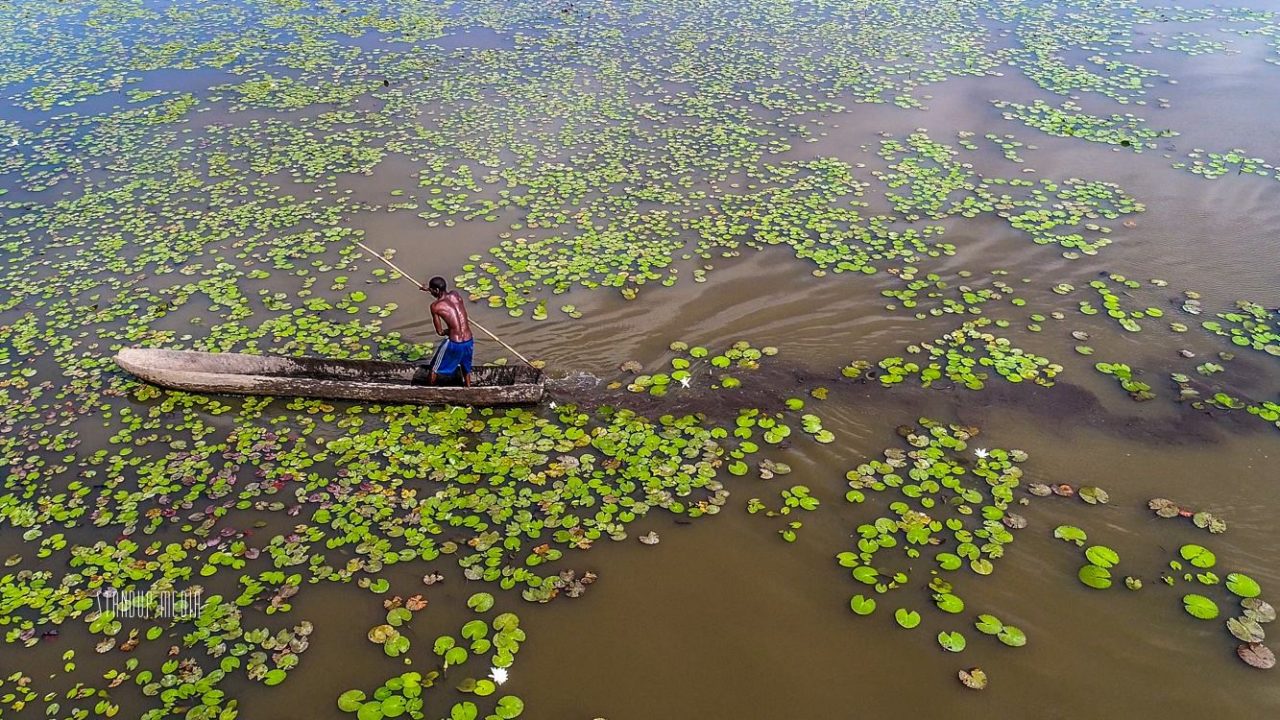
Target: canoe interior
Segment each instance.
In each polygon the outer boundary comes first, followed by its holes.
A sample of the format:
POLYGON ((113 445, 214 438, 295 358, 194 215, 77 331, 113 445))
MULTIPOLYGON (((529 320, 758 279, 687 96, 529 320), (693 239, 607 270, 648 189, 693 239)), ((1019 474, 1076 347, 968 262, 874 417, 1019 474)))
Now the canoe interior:
MULTIPOLYGON (((373 360, 356 360, 309 357, 292 357, 131 348, 120 351, 119 358, 123 365, 162 371, 261 376, 265 377, 377 383, 381 384, 419 386, 426 385, 429 374, 426 363, 409 363, 373 360)), ((472 387, 501 387, 523 385, 540 385, 543 381, 543 373, 526 366, 482 366, 473 369, 472 387)), ((461 384, 457 379, 452 383, 440 383, 448 385, 461 384)))

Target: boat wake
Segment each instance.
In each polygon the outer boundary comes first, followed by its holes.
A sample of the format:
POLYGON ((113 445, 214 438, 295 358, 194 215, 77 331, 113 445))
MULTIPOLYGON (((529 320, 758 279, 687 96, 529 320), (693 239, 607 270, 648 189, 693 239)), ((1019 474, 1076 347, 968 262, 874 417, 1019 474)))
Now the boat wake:
POLYGON ((601 378, 585 371, 576 371, 559 378, 547 378, 546 386, 549 391, 569 394, 587 391, 597 388, 603 382, 601 378))

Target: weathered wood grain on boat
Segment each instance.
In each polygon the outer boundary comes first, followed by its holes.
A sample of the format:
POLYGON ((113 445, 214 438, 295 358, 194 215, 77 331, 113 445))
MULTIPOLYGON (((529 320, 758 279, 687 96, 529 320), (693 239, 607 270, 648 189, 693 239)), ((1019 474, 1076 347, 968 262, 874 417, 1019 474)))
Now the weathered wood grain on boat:
POLYGON ((372 401, 395 404, 445 404, 487 406, 537 403, 543 395, 545 378, 540 371, 527 367, 489 366, 474 368, 472 387, 426 385, 427 371, 425 365, 371 360, 350 360, 313 357, 292 357, 136 348, 126 348, 117 354, 115 361, 120 367, 143 380, 167 388, 191 392, 281 396, 372 401))

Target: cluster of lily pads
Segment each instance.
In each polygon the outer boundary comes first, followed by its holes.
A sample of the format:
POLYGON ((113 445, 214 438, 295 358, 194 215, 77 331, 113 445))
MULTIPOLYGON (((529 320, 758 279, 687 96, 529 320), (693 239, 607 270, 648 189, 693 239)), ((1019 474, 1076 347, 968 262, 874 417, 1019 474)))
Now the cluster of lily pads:
POLYGON ((1215 40, 1207 33, 1201 33, 1185 31, 1173 33, 1167 37, 1154 34, 1150 41, 1151 45, 1162 49, 1180 52, 1191 56, 1227 52, 1229 47, 1227 42, 1215 40))
POLYGON ((1183 517, 1191 519, 1194 525, 1213 534, 1220 534, 1227 532, 1227 524, 1225 520, 1208 511, 1196 511, 1186 508, 1171 500, 1164 498, 1154 498, 1148 502, 1148 506, 1158 517, 1165 518, 1183 517))
MULTIPOLYGON (((1064 367, 1015 346, 1012 341, 984 331, 989 327, 1007 329, 1014 327, 1002 305, 991 304, 1006 299, 1012 307, 1025 307, 1028 303, 1011 284, 999 279, 968 285, 974 274, 962 270, 956 276, 966 284, 955 284, 935 272, 918 277, 903 273, 901 286, 881 291, 884 296, 898 300, 887 308, 913 310, 919 320, 951 314, 988 315, 967 321, 958 329, 935 340, 910 344, 905 355, 885 357, 875 363, 860 359, 841 369, 844 376, 853 379, 878 378, 884 386, 893 386, 916 376, 925 387, 944 379, 971 389, 982 389, 988 377, 978 366, 989 366, 1012 383, 1030 380, 1049 387, 1064 367), (927 354, 927 360, 915 360, 910 356, 927 354)), ((1213 359, 1193 361, 1195 372, 1175 370, 1168 375, 1177 388, 1176 400, 1196 410, 1224 414, 1236 411, 1246 412, 1272 425, 1280 421, 1280 402, 1242 397, 1238 388, 1219 377, 1236 355, 1223 349, 1213 359)), ((1142 282, 1117 273, 1107 273, 1087 284, 1101 299, 1101 309, 1089 300, 1077 300, 1080 314, 1087 317, 1104 314, 1128 332, 1140 332, 1152 320, 1166 317, 1156 298, 1169 283, 1158 278, 1142 282)), ((1254 302, 1239 301, 1235 312, 1219 312, 1218 319, 1203 323, 1205 330, 1231 339, 1233 344, 1275 354, 1275 337, 1271 311, 1254 302)), ((1158 395, 1150 382, 1128 362, 1096 362, 1094 369, 1113 378, 1136 401, 1152 400, 1158 395)), ((1048 319, 1066 320, 1067 312, 1045 308, 1029 315, 1026 330, 1039 333, 1048 319)), ((1093 356, 1092 334, 1084 330, 1070 331, 1078 355, 1093 356)), ((1185 291, 1182 311, 1197 316, 1204 311, 1198 292, 1185 291)), ((1061 282, 1051 288, 1056 295, 1071 296, 1080 290, 1073 283, 1061 282)), ((1173 320, 1167 323, 1168 332, 1182 335, 1192 329, 1185 321, 1173 320)), ((1185 347, 1178 354, 1189 361, 1198 355, 1185 347)), ((994 270, 995 278, 1006 273, 994 270)))
MULTIPOLYGON (((526 636, 516 613, 504 612, 493 617, 492 622, 477 618, 466 622, 458 633, 463 641, 452 635, 440 635, 433 643, 432 652, 442 663, 439 668, 428 672, 408 671, 392 677, 370 693, 357 689, 346 690, 337 697, 338 708, 347 713, 354 713, 358 720, 382 720, 386 718, 410 717, 418 720, 427 717, 424 694, 472 659, 492 652, 490 677, 467 677, 455 683, 457 692, 473 695, 478 701, 464 700, 453 703, 448 710, 450 720, 475 720, 482 715, 478 705, 495 694, 501 684, 505 683, 517 653, 526 636)), ((388 623, 376 627, 368 633, 371 640, 385 644, 403 636, 394 629, 410 618, 413 612, 406 606, 394 606, 388 613, 388 623)), ((513 694, 497 697, 492 711, 482 716, 488 720, 511 720, 521 715, 525 708, 523 700, 513 694)), ((466 604, 478 614, 488 613, 494 606, 494 596, 484 592, 473 594, 466 604)), ((402 654, 401 649, 387 654, 393 657, 402 654)), ((403 643, 405 650, 409 646, 406 638, 403 643)))
POLYGON ((1187 154, 1188 162, 1175 162, 1172 166, 1179 169, 1186 169, 1193 174, 1209 179, 1216 179, 1224 176, 1249 174, 1265 177, 1277 177, 1276 167, 1262 158, 1249 155, 1247 150, 1236 148, 1223 152, 1208 151, 1198 148, 1187 154))
POLYGON ((1113 114, 1108 117, 1100 117, 1088 114, 1077 104, 1069 100, 1062 102, 1060 108, 1039 99, 1029 104, 1006 101, 993 101, 993 105, 1002 110, 1006 119, 1019 121, 1028 126, 1054 136, 1081 138, 1089 141, 1110 144, 1132 149, 1136 152, 1156 148, 1156 139, 1177 136, 1176 132, 1169 130, 1154 130, 1144 124, 1144 120, 1129 113, 1113 114))
MULTIPOLYGON (((95 592, 139 586, 177 586, 197 576, 212 584, 230 570, 241 591, 233 604, 210 597, 187 638, 216 660, 230 648, 230 656, 210 671, 198 655, 175 659, 191 672, 156 712, 164 713, 216 685, 236 668, 269 685, 281 683, 305 647, 309 624, 286 638, 240 629, 241 609, 252 605, 268 612, 289 613, 292 596, 305 584, 355 581, 378 594, 389 587, 376 573, 392 563, 430 562, 442 555, 456 555, 465 577, 520 591, 527 600, 546 601, 563 592, 576 596, 590 579, 538 574, 539 567, 557 562, 567 550, 588 548, 599 538, 625 539, 626 525, 657 507, 694 517, 715 512, 728 495, 715 478, 728 450, 729 430, 706 427, 693 417, 650 420, 607 407, 594 416, 565 405, 550 419, 526 410, 415 409, 353 406, 340 411, 324 402, 299 400, 283 406, 261 399, 242 400, 238 409, 208 398, 135 387, 156 402, 145 415, 124 410, 115 451, 98 451, 83 464, 100 487, 74 482, 65 493, 31 484, 21 470, 8 478, 1 506, 6 521, 21 528, 43 557, 66 558, 74 572, 57 574, 29 567, 35 558, 13 557, 3 583, 6 640, 29 645, 72 620, 131 646, 158 640, 159 632, 140 635, 118 619, 93 612, 95 592), (45 528, 85 523, 143 537, 179 531, 188 537, 181 542, 71 544, 45 528), (302 520, 284 533, 250 536, 251 529, 233 520, 237 513, 302 520), (206 413, 231 415, 234 428, 221 439, 200 417, 206 413), (421 493, 407 483, 435 485, 433 493, 421 493), (143 456, 134 448, 156 448, 143 456)), ((410 643, 398 629, 422 600, 413 598, 387 611, 387 622, 369 633, 390 657, 404 655, 410 643)), ((744 443, 732 455, 743 459, 755 448, 744 443)), ((207 699, 210 713, 223 705, 207 699)))
POLYGON ((982 576, 992 573, 995 561, 1004 555, 1004 546, 1013 540, 1010 530, 1025 526, 1025 519, 1008 510, 1023 471, 1017 465, 1027 459, 1023 451, 975 449, 975 460, 958 457, 978 430, 971 428, 945 425, 921 418, 921 428, 902 426, 898 431, 912 450, 888 449, 884 459, 866 463, 848 472, 849 488, 845 498, 853 504, 867 501, 867 491, 879 493, 893 488, 905 498, 889 505, 896 515, 858 526, 858 552, 844 552, 837 558, 843 566, 853 568, 855 578, 882 593, 905 584, 905 575, 884 570, 884 563, 875 561, 880 550, 900 547, 908 560, 921 556, 920 547, 942 545, 950 533, 953 547, 934 556, 940 570, 957 571, 967 562, 970 570, 982 576), (943 521, 932 516, 949 509, 956 515, 943 521))
POLYGON ((928 387, 944 377, 956 384, 974 390, 981 390, 990 376, 980 368, 989 368, 1008 382, 1015 383, 1030 381, 1040 386, 1051 387, 1062 366, 1012 345, 1009 340, 983 330, 993 322, 984 316, 965 323, 959 328, 933 341, 906 347, 909 354, 927 354, 929 363, 907 361, 900 357, 887 357, 878 362, 880 382, 886 386, 897 384, 912 376, 918 376, 922 385, 928 387))
MULTIPOLYGON (((955 246, 931 240, 942 231, 937 224, 899 230, 891 226, 896 217, 860 215, 861 197, 868 183, 857 179, 850 164, 827 158, 813 161, 767 165, 745 171, 752 181, 743 193, 731 182, 723 194, 710 197, 716 205, 687 220, 675 211, 638 214, 628 198, 623 213, 612 207, 613 222, 605 227, 578 221, 576 234, 536 239, 503 235, 500 245, 491 249, 492 260, 476 255, 456 279, 476 297, 519 317, 533 303, 535 319, 546 318, 547 300, 532 294, 543 288, 560 295, 576 287, 615 287, 630 300, 644 283, 675 284, 679 276, 675 261, 736 256, 742 247, 789 246, 798 257, 815 263, 814 275, 850 272, 873 274, 885 260, 900 263, 890 271, 903 272, 916 262, 955 253, 955 246), (680 233, 686 230, 697 233, 698 244, 690 251, 680 233)), ((873 172, 887 186, 890 200, 906 220, 940 219, 957 213, 971 218, 982 212, 996 213, 1040 242, 1094 250, 1078 233, 1060 235, 1053 230, 1087 224, 1089 230, 1105 234, 1109 229, 1085 220, 1114 217, 1143 209, 1111 184, 1073 179, 1061 184, 982 178, 949 157, 955 152, 918 131, 904 141, 885 140, 880 154, 891 163, 891 173, 873 172), (896 192, 903 184, 913 187, 914 198, 896 192), (949 194, 972 193, 963 201, 946 199, 949 194), (1026 187, 1017 199, 1006 191, 1026 187)), ((703 281, 712 264, 693 268, 693 280, 703 281)), ((602 211, 592 207, 579 212, 578 218, 596 217, 602 211)), ((576 306, 567 303, 560 308, 572 317, 578 312, 576 306)), ((1018 141, 995 138, 1010 148, 1018 141)), ((549 222, 557 227, 568 218, 549 222)))
MULTIPOLYGON (((928 273, 924 277, 902 276, 903 284, 901 288, 881 290, 881 294, 899 302, 886 305, 886 309, 916 310, 915 317, 921 320, 946 314, 983 314, 983 306, 1006 299, 1016 307, 1026 303, 1016 293, 1016 289, 1001 278, 1007 271, 991 271, 992 279, 971 280, 974 275, 971 271, 961 270, 956 273, 961 282, 954 284, 936 273, 928 273), (926 312, 922 304, 931 305, 926 312)), ((1006 327, 1008 322, 998 318, 996 322, 999 327, 1006 327)))
MULTIPOLYGON (((1120 296, 1112 289, 1107 281, 1099 279, 1091 282, 1089 286, 1097 291, 1107 315, 1114 320, 1124 329, 1130 332, 1139 332, 1142 328, 1138 321, 1144 318, 1164 318, 1164 311, 1157 307, 1150 307, 1134 310, 1122 307, 1120 296)), ((1131 289, 1141 288, 1141 283, 1113 273, 1108 278, 1131 289)), ((1099 311, 1087 301, 1080 301, 1080 312, 1085 315, 1095 315, 1099 311)))
MULTIPOLYGON (((1112 571, 1121 561, 1120 555, 1110 547, 1103 545, 1091 545, 1084 547, 1088 538, 1085 531, 1075 526, 1063 525, 1054 529, 1054 537, 1084 548, 1083 553, 1086 563, 1077 571, 1077 576, 1081 583, 1090 588, 1101 590, 1111 587, 1113 583, 1112 571)), ((1125 585, 1132 590, 1141 589, 1142 585, 1140 578, 1129 576, 1125 578, 1125 585)))
POLYGON ((939 220, 954 216, 973 218, 989 213, 1003 219, 1013 228, 1028 234, 1036 244, 1054 244, 1063 248, 1063 256, 1071 259, 1094 254, 1109 242, 1110 228, 1094 220, 1112 220, 1146 209, 1114 184, 1073 178, 1060 182, 1045 180, 1033 182, 1017 178, 986 177, 975 170, 971 163, 961 162, 958 151, 949 145, 931 139, 926 132, 917 130, 903 140, 889 139, 882 141, 879 153, 889 164, 888 172, 875 171, 891 191, 886 194, 896 210, 909 220, 924 218, 939 220))
MULTIPOLYGON (((189 631, 179 635, 173 623, 153 625, 140 635, 136 628, 129 631, 127 639, 119 644, 118 652, 131 653, 143 642, 170 646, 154 669, 142 665, 141 655, 127 658, 121 667, 109 669, 101 675, 106 684, 100 687, 81 681, 65 694, 66 706, 61 706, 54 691, 40 696, 49 715, 62 710, 70 717, 87 718, 91 713, 111 717, 120 711, 121 696, 131 696, 127 689, 111 692, 125 683, 132 683, 144 697, 154 698, 154 706, 139 715, 150 720, 173 716, 210 719, 236 716, 238 701, 230 696, 222 683, 238 673, 269 687, 283 683, 289 670, 296 667, 314 629, 308 621, 274 632, 264 627, 244 628, 241 608, 217 595, 203 598, 198 612, 191 613, 189 631), (72 703, 91 701, 93 710, 72 703)), ((126 622, 112 611, 94 611, 85 615, 89 633, 101 633, 106 639, 97 646, 97 653, 110 653, 126 622)), ((19 711, 24 704, 37 701, 33 693, 20 698, 7 694, 2 702, 19 711)), ((64 652, 64 673, 75 673, 74 650, 64 652)))
MULTIPOLYGON (((897 431, 910 449, 888 448, 881 459, 871 460, 850 471, 846 500, 857 505, 868 502, 875 494, 888 493, 894 498, 886 504, 891 513, 857 525, 857 549, 841 552, 835 557, 840 566, 850 569, 853 579, 866 588, 851 598, 850 607, 856 615, 872 615, 883 596, 910 585, 914 568, 927 552, 932 554, 930 580, 923 585, 944 619, 965 612, 966 604, 942 573, 962 573, 965 568, 979 576, 991 575, 1014 537, 1013 532, 1027 526, 1026 518, 1010 509, 1026 499, 1014 499, 1023 474, 1020 464, 1027 460, 1027 454, 1019 450, 973 448, 969 444, 979 430, 921 418, 918 427, 903 425, 897 431), (889 552, 902 558, 888 559, 889 552)), ((986 613, 978 615, 975 626, 981 634, 993 636, 1006 646, 1019 647, 1027 643, 1026 635, 1018 628, 986 613)), ((936 640, 948 652, 963 652, 968 642, 959 630, 942 630, 936 640)), ((901 606, 893 613, 894 621, 904 629, 917 628, 923 620, 919 611, 901 606)))
MULTIPOLYGON (((1232 601, 1240 604, 1240 614, 1227 620, 1224 628, 1239 641, 1236 654, 1247 664, 1260 669, 1270 669, 1275 666, 1275 656, 1269 648, 1262 644, 1266 637, 1263 625, 1276 619, 1276 610, 1261 597, 1262 590, 1258 582, 1242 572, 1230 572, 1223 578, 1213 571, 1218 562, 1216 554, 1201 544, 1189 543, 1179 547, 1178 557, 1168 563, 1169 572, 1163 573, 1161 579, 1165 585, 1176 587, 1179 582, 1193 584, 1195 592, 1186 592, 1181 597, 1182 608, 1195 619, 1210 621, 1221 617, 1220 603, 1205 593, 1223 587, 1232 601)), ((1121 561, 1120 554, 1108 546, 1095 544, 1084 548, 1085 564, 1078 570, 1078 578, 1083 585, 1096 590, 1106 590, 1114 585, 1112 571, 1121 561)), ((1083 547, 1088 540, 1087 533, 1078 527, 1064 525, 1054 529, 1054 537, 1083 547)), ((1165 499, 1151 500, 1150 506, 1161 516, 1176 516, 1182 511, 1177 505, 1165 499)), ((1144 584, 1139 576, 1129 575, 1124 578, 1124 585, 1131 591, 1143 590, 1144 584)), ((1196 525, 1213 528, 1216 519, 1207 514, 1203 526, 1198 519, 1196 525)))
MULTIPOLYGON (((820 500, 811 494, 810 488, 803 485, 795 485, 780 492, 782 502, 777 510, 771 510, 758 498, 749 498, 746 508, 749 514, 756 514, 763 511, 766 517, 786 516, 795 511, 814 511, 820 504, 820 500)), ((803 521, 793 520, 777 532, 785 542, 795 542, 798 537, 798 532, 803 526, 803 521)), ((767 479, 777 473, 785 474, 791 469, 784 464, 767 461, 760 466, 761 477, 767 479)))
POLYGON ((1238 301, 1236 311, 1220 313, 1216 316, 1221 320, 1203 321, 1202 326, 1211 332, 1229 338, 1234 345, 1249 348, 1275 356, 1280 357, 1280 309, 1269 310, 1256 303, 1245 301, 1238 301))
MULTIPOLYGON (((676 341, 670 344, 670 349, 678 354, 670 360, 671 371, 667 373, 644 374, 642 365, 636 361, 626 361, 618 368, 624 372, 637 374, 626 385, 627 391, 661 397, 673 389, 698 387, 691 384, 702 374, 710 381, 712 389, 733 389, 741 386, 741 380, 725 371, 731 371, 735 368, 745 370, 756 370, 764 358, 776 355, 779 349, 770 345, 755 349, 748 341, 737 341, 720 353, 714 354, 706 347, 699 345, 692 346, 682 341, 676 341)), ((612 390, 623 386, 622 382, 616 381, 607 385, 612 390)))
POLYGON ((1112 377, 1131 398, 1136 401, 1144 401, 1151 400, 1156 397, 1150 385, 1136 378, 1138 371, 1126 364, 1120 363, 1099 362, 1095 364, 1095 369, 1102 374, 1112 377))
MULTIPOLYGON (((1243 397, 1240 391, 1220 382, 1217 376, 1226 371, 1226 364, 1235 359, 1235 353, 1220 350, 1215 361, 1206 361, 1195 366, 1195 373, 1178 371, 1170 373, 1171 380, 1178 387, 1178 399, 1196 409, 1226 413, 1243 410, 1265 422, 1280 427, 1280 403, 1268 399, 1243 397)), ((1276 329, 1280 324, 1276 313, 1255 302, 1241 300, 1236 303, 1236 310, 1217 313, 1217 320, 1202 321, 1202 327, 1215 335, 1229 339, 1233 346, 1247 348, 1273 356, 1280 356, 1280 334, 1276 329)), ((1189 292, 1181 310, 1191 315, 1201 315, 1204 310, 1197 293, 1189 292)), ((1195 357, 1193 353, 1182 351, 1183 356, 1189 359, 1195 357)))

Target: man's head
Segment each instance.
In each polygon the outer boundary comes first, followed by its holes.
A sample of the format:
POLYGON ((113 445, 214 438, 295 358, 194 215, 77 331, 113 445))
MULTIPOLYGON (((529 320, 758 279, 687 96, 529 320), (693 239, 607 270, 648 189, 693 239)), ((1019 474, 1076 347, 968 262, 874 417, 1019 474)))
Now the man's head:
POLYGON ((430 279, 428 283, 428 290, 431 295, 436 298, 440 298, 446 291, 446 282, 444 278, 439 276, 435 276, 430 279))

